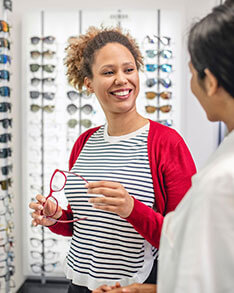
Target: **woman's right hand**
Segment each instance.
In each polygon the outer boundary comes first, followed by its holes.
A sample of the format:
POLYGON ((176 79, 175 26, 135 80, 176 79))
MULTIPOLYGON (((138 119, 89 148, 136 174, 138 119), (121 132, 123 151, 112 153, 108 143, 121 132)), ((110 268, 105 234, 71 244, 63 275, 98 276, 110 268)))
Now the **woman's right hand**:
MULTIPOLYGON (((56 223, 55 222, 52 219, 44 217, 47 215, 51 215, 55 212, 56 206, 57 205, 53 202, 49 200, 46 201, 46 198, 43 195, 39 194, 36 197, 37 202, 34 202, 34 201, 29 204, 29 207, 34 210, 33 211, 31 215, 33 219, 32 221, 32 225, 35 226, 39 225, 46 226, 50 226, 56 223), (42 215, 42 210, 43 212, 43 213, 45 216, 42 215)), ((61 217, 62 215, 62 209, 59 205, 56 214, 52 217, 55 219, 57 219, 61 217)))

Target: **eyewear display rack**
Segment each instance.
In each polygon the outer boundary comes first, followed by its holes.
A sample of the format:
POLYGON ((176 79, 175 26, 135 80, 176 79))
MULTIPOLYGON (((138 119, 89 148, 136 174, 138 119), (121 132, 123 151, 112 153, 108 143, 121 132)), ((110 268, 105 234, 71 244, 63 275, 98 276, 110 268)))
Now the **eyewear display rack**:
POLYGON ((13 248, 15 243, 14 234, 14 224, 13 220, 14 212, 13 208, 12 173, 12 142, 11 144, 12 136, 12 99, 11 76, 11 64, 12 60, 11 53, 11 44, 10 34, 12 29, 11 25, 12 1, 0 0, 0 117, 0 185, 0 262, 0 292, 11 293, 15 285, 13 277, 15 270, 14 259, 15 257, 13 248))
MULTIPOLYGON (((27 14, 24 18, 22 39, 23 51, 22 57, 24 66, 23 70, 22 99, 22 122, 24 131, 22 139, 24 143, 22 156, 23 164, 23 192, 25 204, 23 208, 25 232, 23 236, 25 251, 23 268, 25 276, 39 278, 44 285, 50 277, 64 277, 63 268, 63 261, 69 248, 70 239, 51 233, 48 228, 32 227, 30 212, 28 205, 38 194, 48 195, 51 176, 55 169, 68 170, 68 162, 71 149, 78 136, 89 128, 97 126, 105 123, 105 116, 94 95, 88 96, 85 91, 79 93, 67 83, 66 70, 64 65, 65 49, 75 36, 86 31, 90 25, 98 27, 102 24, 109 27, 118 25, 129 31, 136 38, 144 57, 145 64, 144 72, 140 72, 140 92, 137 102, 138 112, 148 118, 156 121, 163 120, 165 124, 173 120, 173 127, 180 129, 180 101, 179 72, 175 70, 177 59, 163 57, 159 53, 164 50, 172 50, 174 57, 180 48, 175 45, 180 43, 180 27, 178 27, 178 13, 167 11, 131 11, 123 12, 118 10, 117 14, 113 11, 102 11, 50 12, 44 11, 27 14), (170 78, 172 84, 169 90, 158 80, 170 78), (170 91, 174 93, 166 99, 157 94, 165 91, 170 91), (164 35, 174 42, 166 44, 161 40, 164 35), (154 79, 155 83, 150 87, 147 84, 147 79, 154 79), (171 105, 170 111, 162 111, 162 106, 171 105), (147 91, 153 92, 154 97, 147 98, 147 91), (174 68, 169 74, 161 69, 174 68), (144 19, 144 24, 134 21, 137 19, 144 19), (148 105, 152 111, 146 111, 148 105), (171 65, 162 67, 163 64, 171 65), (145 52, 150 49, 150 53, 145 52)), ((65 197, 62 192, 57 198, 64 208, 67 204, 65 197)))

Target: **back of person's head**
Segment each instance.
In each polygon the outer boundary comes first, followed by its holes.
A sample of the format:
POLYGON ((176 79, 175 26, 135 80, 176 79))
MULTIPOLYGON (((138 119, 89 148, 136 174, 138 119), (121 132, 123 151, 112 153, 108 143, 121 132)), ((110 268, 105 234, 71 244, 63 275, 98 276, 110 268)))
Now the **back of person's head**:
POLYGON ((129 33, 125 33, 119 28, 102 28, 90 27, 86 33, 77 37, 73 39, 71 43, 67 49, 67 56, 65 62, 67 66, 67 71, 68 79, 69 83, 73 85, 77 89, 81 90, 83 86, 85 77, 92 79, 93 76, 92 71, 92 66, 95 60, 95 53, 103 47, 109 43, 118 43, 126 47, 131 53, 134 57, 137 69, 139 69, 143 63, 143 59, 138 46, 136 42, 129 33))
POLYGON ((211 13, 202 19, 191 28, 188 41, 188 48, 191 58, 191 62, 198 73, 199 78, 202 79, 206 76, 204 71, 207 67, 217 79, 218 83, 234 98, 234 20, 234 0, 227 0, 225 3, 214 8, 211 13))

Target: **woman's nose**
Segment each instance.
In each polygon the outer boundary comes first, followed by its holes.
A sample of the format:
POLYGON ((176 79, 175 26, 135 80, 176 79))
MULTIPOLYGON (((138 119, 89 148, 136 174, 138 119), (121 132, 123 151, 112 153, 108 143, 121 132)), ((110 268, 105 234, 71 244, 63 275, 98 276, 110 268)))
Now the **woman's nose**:
POLYGON ((127 83, 127 79, 124 73, 120 72, 116 74, 115 83, 117 85, 122 85, 127 83))

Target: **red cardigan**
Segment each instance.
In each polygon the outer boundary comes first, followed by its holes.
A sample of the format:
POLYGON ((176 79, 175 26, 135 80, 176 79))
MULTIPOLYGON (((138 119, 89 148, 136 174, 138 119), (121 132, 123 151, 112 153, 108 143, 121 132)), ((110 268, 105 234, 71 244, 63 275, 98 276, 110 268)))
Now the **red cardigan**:
MULTIPOLYGON (((164 217, 168 212, 173 211, 191 186, 191 177, 196 173, 196 168, 190 153, 183 139, 175 130, 150 120, 150 125, 148 137, 148 153, 155 194, 155 205, 154 210, 134 198, 134 207, 130 215, 126 220, 133 225, 136 231, 142 235, 147 241, 157 248, 159 247, 160 236, 164 217)), ((70 156, 69 165, 69 170, 74 165, 85 143, 93 133, 97 131, 100 127, 96 127, 88 130, 79 136, 74 145, 70 156)), ((68 224, 57 223, 49 227, 52 232, 66 236, 72 236, 73 232, 73 224, 68 224)), ((69 204, 67 210, 63 210, 61 220, 72 219, 72 211, 69 204)))

